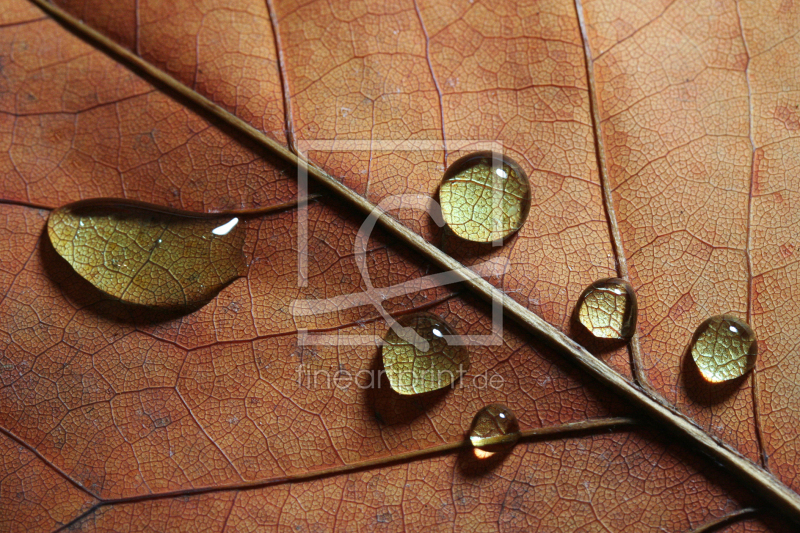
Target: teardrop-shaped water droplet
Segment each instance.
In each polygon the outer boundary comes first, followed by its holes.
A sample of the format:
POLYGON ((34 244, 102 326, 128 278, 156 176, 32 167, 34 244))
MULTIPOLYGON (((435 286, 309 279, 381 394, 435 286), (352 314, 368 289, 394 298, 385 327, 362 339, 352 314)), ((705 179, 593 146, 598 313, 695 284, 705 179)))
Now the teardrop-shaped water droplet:
POLYGON ((460 238, 470 241, 486 243, 507 237, 520 229, 528 216, 531 202, 531 192, 528 178, 519 165, 509 158, 499 154, 484 151, 470 154, 459 159, 449 167, 445 173, 439 189, 439 198, 444 219, 451 231, 460 238))
POLYGON ((473 420, 469 435, 470 441, 476 450, 476 455, 480 458, 486 458, 494 453, 508 451, 515 445, 520 436, 519 424, 516 415, 508 408, 501 404, 491 404, 479 410, 473 420))
POLYGON ((578 301, 578 320, 594 337, 610 339, 629 339, 633 334, 635 330, 638 311, 638 306, 635 293, 629 282, 620 278, 605 278, 592 283, 581 295, 578 301))
POLYGON ((758 351, 756 337, 750 326, 743 321, 731 315, 718 315, 708 319, 699 326, 693 337, 691 349, 692 356, 698 368, 705 379, 710 382, 717 383, 735 379, 750 371, 755 365, 758 351))
POLYGON ((156 307, 176 307, 191 306, 209 300, 228 283, 247 272, 243 250, 245 227, 236 217, 193 213, 132 201, 108 199, 97 199, 68 204, 52 212, 48 221, 48 234, 55 249, 78 273, 102 291, 125 302, 156 307))
POLYGON ((426 311, 400 317, 397 321, 402 327, 411 329, 404 338, 392 329, 387 332, 382 352, 384 367, 392 389, 400 394, 407 395, 425 393, 446 387, 454 382, 470 368, 469 355, 466 346, 454 343, 459 338, 451 326, 439 317, 426 311))

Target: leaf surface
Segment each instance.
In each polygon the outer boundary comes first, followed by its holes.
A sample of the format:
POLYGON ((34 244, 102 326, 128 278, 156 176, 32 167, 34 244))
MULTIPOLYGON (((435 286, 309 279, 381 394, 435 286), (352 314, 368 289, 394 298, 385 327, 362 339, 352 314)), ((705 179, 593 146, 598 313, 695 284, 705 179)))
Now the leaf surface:
MULTIPOLYGON (((41 236, 49 213, 36 207, 112 195, 196 212, 259 207, 293 198, 297 191, 294 169, 180 103, 19 0, 12 0, 0 23, 5 90, 0 95, 4 199, 27 205, 0 205, 7 237, 2 262, 0 423, 13 444, 39 456, 3 463, 6 473, 42 468, 64 473, 66 485, 52 485, 66 504, 48 518, 54 528, 92 511, 77 523, 81 529, 116 530, 123 521, 138 529, 248 530, 272 524, 311 529, 355 520, 384 528, 470 527, 617 530, 688 530, 752 504, 753 498, 727 476, 649 431, 631 430, 522 443, 494 470, 476 473, 458 453, 404 461, 405 454, 460 441, 479 407, 498 401, 515 410, 523 430, 627 413, 610 395, 517 326, 506 322, 502 344, 475 353, 464 386, 423 405, 382 392, 298 385, 298 368, 357 375, 378 365, 374 346, 302 347, 298 331, 382 336, 387 327, 368 305, 299 320, 289 312, 293 299, 344 296, 366 288, 352 253, 361 219, 342 201, 327 197, 309 207, 308 286, 298 288, 297 213, 281 213, 247 229, 245 252, 254 258, 247 278, 236 280, 206 307, 183 317, 151 317, 108 301, 57 260, 41 236), (492 370, 504 378, 501 390, 480 388, 474 378, 492 370), (366 462, 373 466, 357 473, 324 474, 366 462)), ((639 299, 642 378, 706 429, 757 461, 763 453, 781 480, 794 486, 791 362, 792 237, 784 221, 793 219, 788 172, 791 167, 790 57, 791 25, 781 21, 786 41, 767 36, 779 9, 726 2, 627 3, 596 0, 577 5, 567 2, 469 4, 445 2, 256 4, 128 2, 111 11, 101 2, 62 2, 64 7, 196 91, 310 158, 375 204, 401 192, 434 196, 445 165, 487 141, 501 141, 531 178, 533 203, 527 223, 505 248, 484 250, 464 247, 455 256, 469 265, 491 258, 509 260, 508 272, 490 280, 557 327, 573 334, 572 310, 581 291, 595 279, 618 275, 617 262, 626 264, 639 299), (683 366, 693 328, 709 315, 724 312, 747 317, 764 343, 753 395, 750 380, 722 392, 704 389, 683 366), (368 141, 361 149, 336 150, 319 140, 368 141)), ((426 290, 386 301, 389 313, 427 310, 439 314, 464 335, 491 331, 490 308, 457 287, 426 290)), ((378 230, 369 242, 367 261, 373 285, 384 289, 437 271, 434 266, 378 230)), ((1 493, 4 509, 30 498, 19 519, 33 530, 53 500, 38 481, 23 492, 1 493)), ((434 243, 442 237, 421 212, 400 210, 398 218, 434 243)), ((601 355, 616 371, 631 376, 628 350, 616 347, 601 355)), ((749 519, 731 530, 781 530, 782 525, 749 519)))

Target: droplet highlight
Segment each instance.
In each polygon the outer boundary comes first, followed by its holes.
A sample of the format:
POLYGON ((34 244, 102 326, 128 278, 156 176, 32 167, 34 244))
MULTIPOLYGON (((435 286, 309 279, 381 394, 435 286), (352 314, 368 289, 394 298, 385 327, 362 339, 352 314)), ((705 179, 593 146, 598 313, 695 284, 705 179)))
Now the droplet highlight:
POLYGON ((216 235, 221 236, 227 235, 233 228, 235 228, 239 221, 240 220, 235 217, 226 223, 213 229, 212 230, 212 234, 216 235))
POLYGON ((237 218, 180 211, 135 201, 100 199, 71 203, 53 211, 48 219, 48 234, 54 248, 79 274, 100 290, 124 302, 155 307, 176 307, 191 306, 207 301, 233 280, 246 274, 246 264, 243 252, 245 229, 237 218))
POLYGON ((469 353, 465 345, 458 344, 460 338, 452 327, 438 316, 427 312, 421 312, 400 317, 397 321, 402 328, 408 328, 399 334, 393 329, 389 329, 384 339, 382 354, 385 371, 392 389, 403 396, 429 392, 449 386, 461 377, 470 368, 469 353))
POLYGON ((521 228, 528 216, 531 202, 531 191, 528 177, 519 165, 509 158, 499 154, 484 151, 470 154, 459 159, 449 167, 445 173, 439 189, 439 199, 444 220, 450 229, 456 236, 469 241, 487 243, 508 237, 521 228))
POLYGON ((469 435, 469 439, 475 450, 475 455, 479 458, 487 458, 495 453, 509 451, 520 438, 519 424, 516 415, 508 408, 501 404, 491 404, 478 411, 473 420, 469 435))
POLYGON ((736 317, 729 315, 718 315, 708 319, 700 325, 694 335, 691 348, 691 354, 696 365, 704 379, 712 383, 719 383, 739 378, 751 370, 755 365, 758 351, 756 335, 748 324, 736 317))
POLYGON ((635 293, 629 282, 620 278, 606 278, 594 282, 584 290, 578 301, 578 320, 593 336, 606 339, 629 339, 635 331, 638 310, 638 306, 635 293))

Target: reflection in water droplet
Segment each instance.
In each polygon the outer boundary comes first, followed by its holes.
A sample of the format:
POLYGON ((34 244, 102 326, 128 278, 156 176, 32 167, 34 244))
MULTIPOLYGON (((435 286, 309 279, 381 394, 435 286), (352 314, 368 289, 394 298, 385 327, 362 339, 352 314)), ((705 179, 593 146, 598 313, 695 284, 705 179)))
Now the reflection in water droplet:
POLYGON ((745 322, 731 315, 718 315, 708 319, 700 325, 694 335, 691 350, 692 356, 703 377, 709 382, 716 383, 727 381, 740 377, 753 368, 756 362, 758 349, 757 342, 754 332, 745 322))
POLYGON ((208 300, 227 284, 247 272, 243 251, 245 229, 236 218, 220 226, 220 216, 185 212, 133 201, 100 199, 69 204, 53 211, 48 219, 48 234, 55 249, 78 273, 102 291, 125 302, 149 306, 178 307, 194 305, 208 300))
POLYGON ((212 230, 212 234, 220 236, 226 235, 239 223, 239 219, 235 217, 233 219, 226 223, 213 229, 212 230))
POLYGON ((636 296, 630 283, 620 278, 605 278, 592 283, 581 295, 578 301, 578 319, 585 328, 596 337, 610 339, 628 339, 634 334, 638 311, 636 296))
POLYGON ((444 219, 453 233, 459 237, 470 241, 486 243, 507 237, 520 229, 528 216, 531 200, 531 191, 527 176, 519 166, 509 158, 490 152, 477 152, 461 158, 451 165, 445 173, 439 189, 439 198, 444 219))
POLYGON ((434 391, 450 385, 470 368, 469 353, 466 346, 448 343, 447 336, 453 340, 459 338, 451 326, 435 315, 427 312, 420 312, 401 317, 397 321, 400 325, 411 329, 423 340, 427 342, 427 349, 423 349, 402 338, 392 328, 387 332, 382 352, 384 367, 392 389, 400 394, 409 395, 434 391))
POLYGON ((479 458, 486 458, 496 453, 510 450, 518 440, 520 436, 519 424, 516 415, 509 409, 501 404, 491 404, 481 409, 476 415, 473 420, 469 435, 470 441, 475 449, 475 455, 479 458))

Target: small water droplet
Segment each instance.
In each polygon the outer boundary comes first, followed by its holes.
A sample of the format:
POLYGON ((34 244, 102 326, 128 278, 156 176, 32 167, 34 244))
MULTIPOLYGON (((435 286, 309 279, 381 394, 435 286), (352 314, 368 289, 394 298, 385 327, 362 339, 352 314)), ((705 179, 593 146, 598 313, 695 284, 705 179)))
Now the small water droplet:
POLYGON ((486 243, 507 237, 521 228, 529 213, 531 201, 531 191, 527 176, 520 166, 509 158, 496 153, 484 151, 473 153, 459 159, 448 168, 443 177, 439 191, 439 198, 444 219, 450 229, 456 236, 469 241, 486 243))
POLYGON ((594 337, 610 339, 628 339, 634 334, 638 311, 638 306, 635 293, 630 283, 620 278, 606 278, 594 282, 582 293, 578 301, 578 320, 594 337))
POLYGON ((392 389, 401 394, 408 395, 424 393, 440 389, 452 384, 470 368, 469 353, 466 346, 448 343, 447 337, 459 339, 452 327, 439 317, 426 311, 401 317, 397 321, 402 327, 411 329, 405 337, 412 333, 416 334, 428 346, 416 346, 412 339, 404 338, 392 329, 388 331, 384 339, 385 343, 382 349, 383 363, 392 389))
POLYGON ((495 453, 508 451, 515 445, 520 436, 519 424, 516 415, 508 408, 501 404, 491 404, 478 411, 473 420, 469 435, 470 441, 475 449, 475 453, 478 458, 487 458, 495 453))
POLYGON ((709 382, 717 383, 735 379, 742 376, 755 366, 758 350, 756 336, 752 329, 744 322, 738 318, 730 315, 718 315, 708 319, 699 326, 693 337, 691 349, 692 356, 703 377, 709 382))

